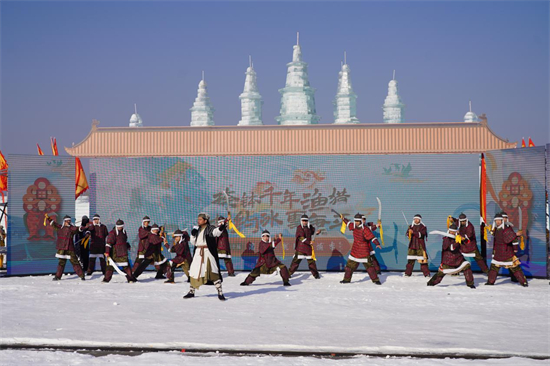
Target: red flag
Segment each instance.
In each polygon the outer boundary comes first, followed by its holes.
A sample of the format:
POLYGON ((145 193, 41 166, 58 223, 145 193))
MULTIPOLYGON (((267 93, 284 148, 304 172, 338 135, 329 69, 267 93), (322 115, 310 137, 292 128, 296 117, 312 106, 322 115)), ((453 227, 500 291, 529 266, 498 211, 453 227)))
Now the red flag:
POLYGON ((531 139, 530 136, 528 142, 528 147, 535 147, 535 145, 531 139))
POLYGON ((77 156, 75 159, 75 199, 77 198, 89 188, 83 167, 80 160, 77 156))
POLYGON ((39 145, 38 143, 37 145, 38 155, 40 155, 40 156, 44 155, 44 154, 39 145))
POLYGON ((4 156, 0 150, 0 192, 2 192, 2 197, 3 195, 3 191, 7 191, 7 184, 8 166, 7 162, 4 156))
POLYGON ((526 144, 524 138, 522 138, 522 142, 521 146, 522 148, 526 147, 526 144))
POLYGON ((58 155, 58 151, 57 147, 56 138, 49 138, 51 139, 51 143, 52 153, 55 157, 56 156, 58 155))

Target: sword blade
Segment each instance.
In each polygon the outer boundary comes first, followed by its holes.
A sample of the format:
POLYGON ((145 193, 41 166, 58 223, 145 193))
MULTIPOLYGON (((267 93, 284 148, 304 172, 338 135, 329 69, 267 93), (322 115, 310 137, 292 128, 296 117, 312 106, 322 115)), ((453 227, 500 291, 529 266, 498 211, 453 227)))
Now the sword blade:
POLYGON ((409 225, 409 224, 403 211, 402 210, 402 214, 407 225, 408 227, 409 225))
POLYGON ((381 201, 377 196, 376 199, 378 202, 379 209, 378 212, 378 220, 381 221, 381 216, 382 206, 381 201))
POLYGON ((519 220, 519 224, 518 226, 519 230, 522 230, 522 211, 521 207, 518 207, 519 220))

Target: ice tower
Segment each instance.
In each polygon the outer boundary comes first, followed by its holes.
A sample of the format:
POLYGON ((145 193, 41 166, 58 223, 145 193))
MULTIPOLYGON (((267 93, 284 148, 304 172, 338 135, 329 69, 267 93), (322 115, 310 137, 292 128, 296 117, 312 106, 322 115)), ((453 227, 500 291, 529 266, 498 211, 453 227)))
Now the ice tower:
POLYGON ((404 123, 404 109, 405 105, 403 104, 399 95, 398 94, 398 84, 395 78, 395 69, 393 75, 393 79, 389 82, 388 87, 388 94, 385 100, 383 107, 383 117, 384 123, 404 123))
POLYGON ((203 71, 202 80, 199 82, 197 96, 191 109, 191 126, 214 126, 213 114, 214 110, 211 103, 207 91, 207 85, 204 79, 204 73, 203 71))
POLYGON ((143 122, 140 116, 137 112, 137 106, 138 105, 134 104, 135 112, 131 117, 129 121, 129 127, 141 127, 143 126, 143 122))
POLYGON ((341 124, 360 123, 356 115, 356 101, 357 97, 352 88, 350 76, 350 69, 347 63, 346 54, 344 52, 344 62, 342 63, 341 70, 339 73, 339 78, 337 92, 336 96, 333 102, 334 106, 334 124, 341 124))
POLYGON ((316 113, 314 94, 315 90, 309 84, 307 67, 307 63, 302 61, 301 49, 299 43, 299 32, 297 35, 297 43, 293 48, 293 61, 287 64, 288 69, 285 87, 279 90, 281 97, 280 115, 276 119, 280 125, 303 125, 316 124, 320 118, 316 113))
POLYGON ((262 106, 263 102, 257 87, 256 74, 250 57, 249 62, 249 66, 245 74, 246 75, 243 93, 241 93, 239 97, 241 101, 241 119, 238 124, 239 126, 254 125, 262 125, 262 106))
POLYGON ((471 101, 469 101, 469 112, 466 113, 464 117, 464 122, 470 123, 474 122, 478 122, 480 121, 477 115, 473 112, 472 113, 471 101))

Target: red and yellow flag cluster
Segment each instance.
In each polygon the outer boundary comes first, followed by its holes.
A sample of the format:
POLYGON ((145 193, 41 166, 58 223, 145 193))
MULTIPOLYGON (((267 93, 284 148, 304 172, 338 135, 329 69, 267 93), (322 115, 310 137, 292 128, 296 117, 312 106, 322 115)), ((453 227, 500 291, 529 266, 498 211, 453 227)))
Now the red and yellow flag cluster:
POLYGON ((7 191, 8 184, 7 180, 8 164, 4 156, 0 150, 0 192, 2 192, 2 197, 3 195, 3 191, 7 191))
MULTIPOLYGON (((535 145, 530 137, 528 139, 528 143, 527 147, 535 147, 535 145)), ((523 148, 526 147, 525 139, 523 137, 522 139, 522 143, 521 147, 523 148)))
MULTIPOLYGON (((79 158, 77 156, 75 159, 75 199, 77 198, 87 190, 89 189, 88 183, 85 174, 82 164, 79 158)), ((52 153, 54 156, 58 156, 58 150, 56 138, 52 137, 50 139, 52 153)), ((38 155, 44 155, 43 151, 37 143, 38 155)))

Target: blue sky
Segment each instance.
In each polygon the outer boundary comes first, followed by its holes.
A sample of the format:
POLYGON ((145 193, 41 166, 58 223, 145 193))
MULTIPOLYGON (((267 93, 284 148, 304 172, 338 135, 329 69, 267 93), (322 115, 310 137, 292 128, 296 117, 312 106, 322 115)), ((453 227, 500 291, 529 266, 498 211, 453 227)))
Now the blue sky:
POLYGON ((102 126, 127 126, 135 102, 146 126, 187 126, 201 71, 205 71, 217 125, 236 125, 240 117, 239 95, 242 91, 248 55, 252 55, 264 104, 263 124, 274 124, 279 111, 280 96, 277 90, 284 87, 286 71, 299 30, 304 60, 309 63, 310 84, 316 89, 316 107, 322 123, 332 123, 334 98, 343 51, 347 51, 354 89, 358 96, 358 118, 365 123, 381 123, 383 102, 392 70, 396 69, 407 122, 437 122, 462 121, 470 99, 477 114, 486 113, 491 129, 500 136, 514 142, 529 136, 539 145, 549 142, 549 3, 522 2, 161 2, 1 2, 1 113, 0 148, 5 153, 36 153, 36 142, 49 152, 48 136, 57 136, 59 148, 80 142, 89 132, 92 118, 100 120, 102 126))

